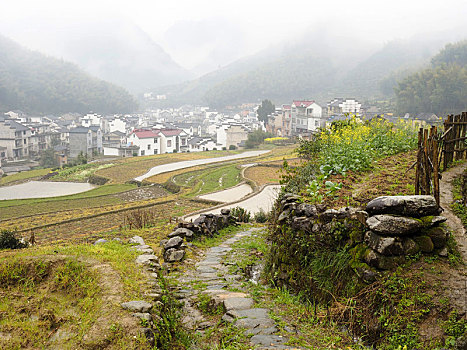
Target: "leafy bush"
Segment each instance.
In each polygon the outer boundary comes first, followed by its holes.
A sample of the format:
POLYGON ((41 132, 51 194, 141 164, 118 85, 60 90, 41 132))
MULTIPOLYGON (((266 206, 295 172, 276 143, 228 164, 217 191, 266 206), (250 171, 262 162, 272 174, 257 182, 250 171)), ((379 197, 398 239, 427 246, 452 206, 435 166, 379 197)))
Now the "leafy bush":
POLYGON ((249 148, 254 148, 258 146, 262 143, 263 143, 266 138, 270 138, 274 136, 272 133, 265 132, 261 130, 256 130, 251 133, 248 134, 248 138, 245 143, 245 147, 251 149, 249 148))
POLYGON ((261 209, 260 210, 260 211, 254 214, 254 218, 255 222, 260 223, 264 223, 268 221, 269 217, 270 216, 261 209))
POLYGON ((229 150, 235 150, 238 148, 234 145, 230 145, 229 148, 229 150))
POLYGON ((19 249, 27 247, 27 244, 23 243, 20 239, 16 237, 16 233, 15 231, 7 230, 1 230, 0 233, 0 249, 19 249))
POLYGON ((231 215, 236 218, 237 221, 240 222, 244 222, 246 223, 250 221, 251 214, 250 213, 250 212, 243 208, 239 207, 236 207, 231 209, 231 215))

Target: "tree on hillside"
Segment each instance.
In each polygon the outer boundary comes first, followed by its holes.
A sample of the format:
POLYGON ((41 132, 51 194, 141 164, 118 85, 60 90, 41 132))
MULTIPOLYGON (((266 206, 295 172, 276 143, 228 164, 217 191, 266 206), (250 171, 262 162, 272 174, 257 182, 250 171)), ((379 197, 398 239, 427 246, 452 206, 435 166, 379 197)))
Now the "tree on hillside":
POLYGON ((448 114, 455 114, 464 111, 467 107, 467 41, 463 41, 456 44, 448 44, 440 53, 433 57, 431 66, 425 69, 410 75, 401 81, 395 89, 397 108, 400 114, 407 112, 414 114, 422 112, 431 112, 441 116, 448 114))
POLYGON ((56 157, 55 158, 55 153, 53 148, 48 148, 42 152, 40 159, 40 165, 43 167, 48 167, 52 168, 58 166, 58 161, 56 157))
POLYGON ((257 111, 259 121, 267 121, 267 116, 275 112, 275 105, 269 100, 265 99, 267 100, 263 100, 257 111))
POLYGON ((271 133, 265 132, 261 130, 256 130, 248 134, 248 138, 246 142, 245 143, 245 147, 251 149, 249 148, 254 148, 260 145, 267 138, 269 138, 275 136, 271 133))

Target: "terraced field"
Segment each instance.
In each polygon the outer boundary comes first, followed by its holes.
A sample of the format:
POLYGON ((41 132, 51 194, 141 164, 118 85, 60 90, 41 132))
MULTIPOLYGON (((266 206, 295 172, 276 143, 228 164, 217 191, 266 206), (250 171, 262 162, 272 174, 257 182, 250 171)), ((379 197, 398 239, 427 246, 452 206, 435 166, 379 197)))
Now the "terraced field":
MULTIPOLYGON (((103 235, 114 235, 127 225, 127 217, 145 210, 151 216, 153 229, 141 234, 149 239, 165 231, 165 227, 174 216, 180 216, 208 207, 209 205, 192 201, 188 198, 232 187, 242 181, 240 164, 275 160, 279 163, 285 158, 293 157, 293 148, 273 148, 271 152, 251 159, 206 165, 184 169, 154 176, 148 180, 160 184, 171 181, 187 189, 177 195, 171 194, 158 185, 138 187, 134 184, 123 183, 145 172, 156 165, 203 158, 224 156, 240 153, 236 151, 223 151, 177 154, 169 154, 113 160, 105 166, 99 165, 91 168, 97 169, 94 174, 111 179, 110 183, 89 191, 73 195, 49 198, 0 201, 0 229, 16 230, 27 239, 33 231, 37 242, 42 243, 73 241, 82 241, 86 242, 103 235)), ((69 174, 75 176, 76 172, 70 169, 69 174)), ((23 174, 22 178, 27 178, 28 174, 23 174)))
POLYGON ((208 152, 178 153, 174 154, 165 154, 142 157, 127 158, 113 162, 116 165, 105 169, 98 170, 95 174, 110 179, 111 183, 124 183, 133 179, 147 172, 151 168, 158 165, 190 160, 218 157, 236 154, 240 151, 210 151, 208 152))
POLYGON ((242 181, 240 168, 235 164, 231 164, 226 166, 219 166, 219 165, 196 171, 192 171, 177 175, 172 180, 178 185, 189 189, 187 196, 192 197, 202 195, 208 193, 217 191, 235 186, 242 181))
POLYGON ((149 212, 153 220, 150 228, 141 230, 138 234, 152 241, 162 239, 164 234, 168 234, 171 227, 167 226, 171 221, 173 216, 180 216, 208 207, 209 205, 200 203, 182 200, 175 200, 156 202, 152 205, 141 208, 129 207, 128 210, 99 213, 93 216, 75 217, 68 221, 57 222, 56 224, 28 231, 22 232, 21 235, 27 238, 34 232, 36 241, 41 244, 48 243, 46 244, 65 242, 83 242, 92 243, 98 238, 104 237, 108 238, 117 237, 126 237, 125 225, 127 216, 136 213, 143 211, 149 212))

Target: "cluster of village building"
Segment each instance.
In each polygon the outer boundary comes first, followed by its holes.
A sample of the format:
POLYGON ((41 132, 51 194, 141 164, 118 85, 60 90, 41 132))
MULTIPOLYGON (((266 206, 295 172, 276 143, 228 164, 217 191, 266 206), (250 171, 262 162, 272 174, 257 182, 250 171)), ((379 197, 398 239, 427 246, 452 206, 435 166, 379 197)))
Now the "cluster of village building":
POLYGON ((244 147, 249 133, 259 129, 281 137, 289 137, 309 135, 332 121, 347 118, 348 114, 361 115, 363 111, 361 103, 354 99, 334 99, 323 108, 313 100, 295 100, 290 104, 285 104, 279 107, 264 120, 260 122, 256 112, 258 105, 251 105, 236 113, 223 113, 212 111, 208 108, 187 106, 176 109, 153 110, 138 114, 126 115, 112 115, 104 116, 93 113, 82 115, 69 113, 59 116, 32 116, 19 111, 10 111, 0 116, 0 162, 13 164, 24 159, 37 160, 46 149, 53 149, 60 165, 71 159, 77 158, 80 154, 89 157, 100 155, 118 157, 139 156, 178 152, 192 152, 227 149, 234 149, 244 147))

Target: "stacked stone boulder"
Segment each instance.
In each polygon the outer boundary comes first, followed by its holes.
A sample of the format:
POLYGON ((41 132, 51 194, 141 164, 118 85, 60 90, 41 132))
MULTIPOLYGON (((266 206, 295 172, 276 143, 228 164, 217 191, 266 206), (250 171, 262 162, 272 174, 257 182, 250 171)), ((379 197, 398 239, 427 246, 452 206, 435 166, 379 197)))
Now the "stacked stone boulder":
POLYGON ((445 217, 439 216, 440 210, 433 196, 420 195, 422 196, 387 196, 379 197, 369 202, 364 212, 369 213, 365 223, 368 230, 365 234, 364 241, 369 248, 364 255, 364 259, 367 264, 378 269, 384 270, 391 269, 403 262, 406 256, 415 254, 419 252, 426 253, 437 253, 443 256, 447 254, 446 245, 448 238, 448 232, 441 224, 446 221, 445 217))
MULTIPOLYGON (((405 262, 407 257, 418 253, 437 254, 444 257, 448 252, 447 248, 448 232, 443 224, 447 219, 439 215, 441 211, 432 196, 391 196, 379 197, 369 202, 366 208, 356 208, 348 207, 337 209, 326 209, 323 205, 317 204, 303 203, 302 198, 292 194, 285 194, 277 205, 278 213, 275 222, 277 229, 283 232, 282 237, 288 237, 287 230, 308 234, 322 240, 327 237, 331 240, 344 233, 343 239, 347 239, 346 245, 352 257, 351 267, 364 282, 370 283, 374 281, 382 270, 390 270, 405 262)), ((278 285, 290 285, 290 275, 296 272, 292 255, 286 254, 281 250, 273 249, 271 261, 271 274, 278 285)), ((290 244, 294 244, 294 240, 290 237, 290 244)))
POLYGON ((280 212, 276 222, 280 225, 286 225, 295 230, 299 230, 310 233, 327 232, 332 231, 335 226, 341 224, 348 226, 352 226, 357 219, 361 210, 357 208, 345 207, 338 210, 332 209, 325 209, 325 205, 315 205, 301 202, 301 197, 286 193, 280 203, 280 212))
POLYGON ((185 256, 185 250, 188 245, 184 242, 190 242, 195 238, 203 235, 210 236, 222 229, 231 225, 236 224, 236 220, 230 213, 230 209, 222 209, 220 214, 202 214, 192 222, 180 222, 175 230, 169 234, 166 240, 162 240, 161 243, 164 251, 163 255, 165 262, 172 263, 181 261, 185 256))

